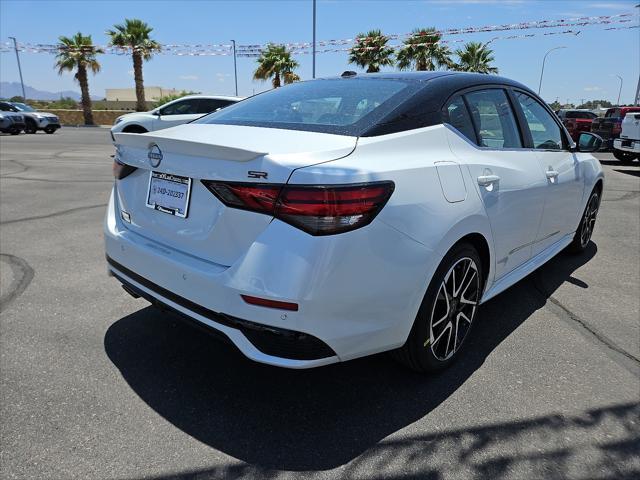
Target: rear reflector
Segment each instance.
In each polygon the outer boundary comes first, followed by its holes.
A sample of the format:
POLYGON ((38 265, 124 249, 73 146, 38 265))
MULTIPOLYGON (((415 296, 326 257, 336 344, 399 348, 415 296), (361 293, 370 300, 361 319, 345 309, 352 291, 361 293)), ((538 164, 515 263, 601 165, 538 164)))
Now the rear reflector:
POLYGON ((227 206, 271 215, 304 231, 313 235, 327 235, 345 232, 362 227, 370 223, 384 206, 395 189, 393 182, 389 181, 342 185, 292 185, 220 182, 203 180, 202 183, 221 201, 227 206))
POLYGON ((298 305, 295 303, 277 301, 256 297, 245 295, 241 295, 241 296, 245 302, 253 305, 271 308, 293 311, 298 311, 298 305))

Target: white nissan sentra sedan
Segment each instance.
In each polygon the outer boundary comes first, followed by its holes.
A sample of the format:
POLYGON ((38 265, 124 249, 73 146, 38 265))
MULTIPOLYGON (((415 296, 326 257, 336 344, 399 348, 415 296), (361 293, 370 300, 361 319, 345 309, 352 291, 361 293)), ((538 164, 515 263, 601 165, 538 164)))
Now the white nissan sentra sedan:
POLYGON ((415 371, 429 371, 445 367, 460 355, 482 305, 568 247, 577 253, 585 249, 592 234, 603 188, 602 165, 589 153, 600 148, 600 138, 584 132, 576 145, 548 106, 526 86, 504 78, 477 74, 433 72, 356 75, 347 71, 342 77, 297 83, 252 97, 186 125, 146 134, 116 133, 115 180, 104 227, 108 268, 129 293, 190 318, 227 337, 250 359, 289 368, 315 367, 388 350, 415 371))

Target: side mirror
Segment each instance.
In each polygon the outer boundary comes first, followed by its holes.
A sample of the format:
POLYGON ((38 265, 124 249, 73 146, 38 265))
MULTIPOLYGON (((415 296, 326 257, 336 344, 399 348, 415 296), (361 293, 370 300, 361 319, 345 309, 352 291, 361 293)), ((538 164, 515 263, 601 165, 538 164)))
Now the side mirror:
POLYGON ((587 132, 582 132, 579 137, 577 144, 576 151, 581 152, 595 152, 599 151, 602 145, 603 141, 601 137, 593 133, 587 132))
POLYGON ((159 109, 157 110, 155 110, 151 113, 154 115, 159 117, 160 115, 161 117, 161 110, 159 109))

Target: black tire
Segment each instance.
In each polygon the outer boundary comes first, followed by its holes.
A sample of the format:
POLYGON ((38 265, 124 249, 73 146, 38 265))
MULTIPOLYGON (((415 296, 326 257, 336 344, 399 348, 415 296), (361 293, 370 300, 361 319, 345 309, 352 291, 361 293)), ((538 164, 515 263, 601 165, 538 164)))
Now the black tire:
POLYGON ((401 348, 392 352, 394 358, 412 370, 419 372, 432 372, 446 368, 459 356, 473 327, 485 281, 481 258, 476 249, 470 243, 459 243, 451 249, 443 259, 431 280, 407 340, 401 348), (460 285, 456 285, 456 273, 463 276, 460 285), (446 345, 441 342, 446 338, 446 345), (462 318, 470 319, 469 323, 462 318))
POLYGON ((13 135, 19 135, 21 133, 21 129, 16 127, 12 127, 9 131, 10 134, 13 135))
POLYGON ((55 133, 57 129, 52 127, 46 127, 44 130, 46 134, 51 134, 55 133))
POLYGON ((590 196, 582 216, 580 223, 572 241, 567 248, 569 252, 578 254, 585 251, 591 239, 595 225, 597 215, 601 200, 601 192, 599 187, 595 187, 590 196))
POLYGON ((32 120, 28 119, 30 120, 26 120, 25 125, 25 133, 28 134, 35 134, 37 131, 37 127, 36 123, 32 120))
POLYGON ((614 157, 618 160, 625 164, 631 164, 635 158, 636 160, 637 158, 637 154, 630 152, 623 151, 615 149, 614 148, 613 153, 614 157))

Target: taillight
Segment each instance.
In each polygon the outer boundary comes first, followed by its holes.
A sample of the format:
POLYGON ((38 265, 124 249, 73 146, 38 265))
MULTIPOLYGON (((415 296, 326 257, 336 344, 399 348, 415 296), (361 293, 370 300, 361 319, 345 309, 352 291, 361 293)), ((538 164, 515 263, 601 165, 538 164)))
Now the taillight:
POLYGON ((612 132, 613 134, 617 134, 621 132, 621 122, 617 122, 613 124, 612 128, 612 132))
POLYGON ((137 168, 120 162, 116 159, 114 159, 112 169, 114 178, 119 180, 124 178, 134 172, 137 168))
POLYGON ((327 235, 345 232, 362 227, 370 223, 387 202, 394 189, 394 182, 388 181, 342 185, 286 185, 222 182, 203 180, 202 183, 221 201, 227 206, 271 215, 312 235, 327 235))

